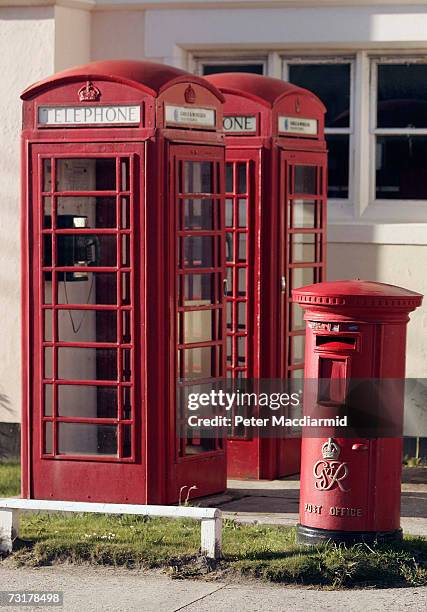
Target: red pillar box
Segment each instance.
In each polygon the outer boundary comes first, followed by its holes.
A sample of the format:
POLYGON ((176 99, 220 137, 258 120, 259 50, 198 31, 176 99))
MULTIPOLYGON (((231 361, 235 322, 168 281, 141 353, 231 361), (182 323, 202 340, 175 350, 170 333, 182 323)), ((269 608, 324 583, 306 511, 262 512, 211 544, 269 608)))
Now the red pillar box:
MULTIPOLYGON (((351 384, 363 382, 373 383, 372 379, 380 379, 383 384, 398 382, 405 378, 406 327, 409 320, 408 314, 422 303, 422 295, 399 287, 375 282, 354 280, 321 283, 293 290, 293 298, 305 311, 307 330, 304 399, 304 414, 327 416, 328 409, 341 409, 346 413, 351 427, 351 384)), ((329 427, 327 437, 311 437, 306 426, 302 443, 300 516, 298 538, 301 543, 311 544, 326 540, 341 542, 368 541, 401 537, 400 520, 400 491, 402 448, 402 437, 340 437, 329 427)), ((398 427, 403 423, 403 383, 395 395, 389 395, 388 409, 398 427)), ((356 399, 355 410, 364 408, 356 399)))
POLYGON ((23 439, 23 496, 28 498, 135 503, 168 503, 222 491, 226 488, 225 444, 220 435, 214 439, 187 430, 176 397, 177 381, 211 380, 225 375, 225 301, 222 288, 225 280, 224 183, 224 138, 222 134, 222 94, 210 83, 176 68, 151 62, 111 61, 90 64, 57 74, 30 87, 23 94, 23 255, 24 380, 23 439))
MULTIPOLYGON (((224 73, 207 77, 225 96, 223 128, 226 138, 226 220, 228 289, 227 302, 227 377, 232 378, 277 378, 302 379, 305 335, 304 323, 298 306, 292 303, 290 289, 324 280, 326 245, 326 167, 327 155, 324 134, 324 105, 313 93, 284 81, 252 74, 224 73)), ((227 464, 229 477, 270 479, 297 473, 300 465, 300 438, 266 439, 255 437, 244 428, 235 428, 227 443, 227 464)))

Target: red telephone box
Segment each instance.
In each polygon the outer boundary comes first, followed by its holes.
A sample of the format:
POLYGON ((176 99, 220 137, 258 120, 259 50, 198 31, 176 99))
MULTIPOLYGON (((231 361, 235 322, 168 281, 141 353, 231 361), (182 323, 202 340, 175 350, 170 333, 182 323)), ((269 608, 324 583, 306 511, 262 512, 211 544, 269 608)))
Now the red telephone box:
MULTIPOLYGON (((379 394, 374 384, 363 397, 363 404, 371 403, 372 409, 379 410, 380 424, 384 419, 383 409, 387 407, 399 429, 403 422, 403 416, 406 340, 406 328, 410 312, 421 304, 423 298, 420 294, 395 286, 375 282, 354 280, 326 282, 293 290, 293 300, 304 308, 307 327, 305 370, 304 410, 325 416, 328 406, 335 406, 338 410, 350 402, 350 394, 356 388, 349 383, 373 379, 384 382, 379 394), (379 403, 382 394, 386 404, 379 403)), ((380 437, 375 437, 338 437, 320 438, 303 436, 302 445, 299 541, 309 544, 329 540, 340 542, 383 540, 401 537, 400 520, 400 491, 402 456, 402 436, 380 437)), ((363 406, 359 395, 347 409, 349 421, 363 406)))
POLYGON ((68 70, 29 87, 23 94, 23 307, 24 329, 23 496, 28 498, 143 503, 170 503, 222 491, 226 488, 226 463, 224 442, 185 431, 176 396, 176 381, 209 380, 223 375, 225 340, 223 285, 225 277, 224 230, 224 144, 222 134, 222 94, 203 79, 166 65, 133 61, 107 61, 68 70))
MULTIPOLYGON (((324 135, 324 106, 314 94, 284 81, 252 74, 226 73, 207 77, 225 96, 223 125, 226 136, 226 223, 228 294, 227 301, 227 376, 234 378, 303 378, 305 329, 298 306, 292 302, 291 289, 324 280, 326 244, 327 156, 324 135)), ((228 475, 232 477, 272 479, 299 472, 301 438, 274 440, 253 437, 243 428, 233 432, 227 443, 228 475)))

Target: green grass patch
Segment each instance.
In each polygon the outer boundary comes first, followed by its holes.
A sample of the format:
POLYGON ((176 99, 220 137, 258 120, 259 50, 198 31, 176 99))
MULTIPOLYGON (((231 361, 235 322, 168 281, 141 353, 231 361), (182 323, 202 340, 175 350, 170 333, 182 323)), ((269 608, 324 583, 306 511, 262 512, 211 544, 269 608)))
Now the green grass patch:
POLYGON ((0 497, 10 497, 19 495, 20 491, 20 465, 16 462, 0 462, 0 497))
MULTIPOLYGON (((122 515, 23 513, 20 523, 20 541, 10 560, 18 565, 39 566, 65 562, 152 569, 161 568, 177 578, 199 577, 238 580, 245 578, 288 584, 319 585, 330 588, 372 586, 416 586, 427 585, 427 542, 424 538, 406 537, 401 544, 368 546, 361 544, 349 547, 330 545, 304 547, 296 544, 295 529, 260 525, 242 525, 230 520, 223 521, 223 559, 217 563, 202 558, 199 553, 200 539, 200 525, 199 521, 179 520, 122 515)), ((0 496, 17 495, 19 488, 19 465, 3 463, 0 467, 0 496)))

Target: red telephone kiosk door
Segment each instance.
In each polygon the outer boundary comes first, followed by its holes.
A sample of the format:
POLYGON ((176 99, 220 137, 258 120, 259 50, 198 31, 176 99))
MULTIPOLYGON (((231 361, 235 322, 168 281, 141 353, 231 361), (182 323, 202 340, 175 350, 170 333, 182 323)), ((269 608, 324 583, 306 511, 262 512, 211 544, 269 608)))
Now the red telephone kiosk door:
POLYGON ((198 386, 224 376, 225 360, 224 272, 225 268, 224 199, 224 148, 175 144, 169 146, 170 170, 172 177, 170 228, 170 244, 175 244, 175 248, 170 249, 170 275, 171 295, 175 295, 171 315, 172 329, 170 351, 171 358, 170 405, 174 407, 170 412, 170 442, 168 496, 171 501, 175 499, 177 491, 181 502, 190 497, 206 495, 213 490, 226 490, 226 468, 225 439, 218 428, 212 431, 188 426, 187 419, 189 415, 185 406, 187 393, 201 391, 198 386))
POLYGON ((33 144, 30 162, 32 172, 30 225, 31 253, 31 311, 33 315, 33 346, 38 348, 38 355, 34 355, 32 377, 32 496, 39 499, 50 498, 125 501, 134 497, 133 491, 144 485, 141 440, 141 411, 134 408, 139 404, 135 329, 139 321, 135 284, 140 269, 135 254, 135 231, 139 224, 140 199, 144 184, 144 163, 143 146, 136 144, 71 144, 33 144))
MULTIPOLYGON (((281 232, 280 261, 282 278, 281 307, 281 376, 303 384, 304 370, 305 335, 305 324, 302 311, 298 304, 292 301, 292 289, 324 281, 326 258, 326 154, 306 151, 292 151, 280 150, 280 178, 281 182, 280 213, 281 232)), ((299 472, 301 438, 291 438, 279 440, 278 451, 278 474, 299 472)))

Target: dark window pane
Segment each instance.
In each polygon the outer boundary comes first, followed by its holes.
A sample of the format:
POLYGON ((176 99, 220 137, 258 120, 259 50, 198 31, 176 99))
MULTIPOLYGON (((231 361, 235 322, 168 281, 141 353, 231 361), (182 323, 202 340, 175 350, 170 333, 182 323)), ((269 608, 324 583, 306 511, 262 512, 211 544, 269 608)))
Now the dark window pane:
POLYGON ((79 348, 64 347, 58 348, 58 377, 62 379, 73 380, 117 380, 117 349, 111 349, 79 348))
POLYGON ((116 245, 116 237, 113 235, 94 235, 84 234, 74 235, 70 234, 66 235, 61 234, 57 236, 57 259, 56 264, 61 267, 84 266, 89 265, 106 267, 115 266, 117 258, 116 245))
POLYGON ((215 303, 215 292, 214 290, 215 274, 190 274, 184 276, 184 305, 190 307, 207 305, 215 303))
POLYGON ((300 165, 296 165, 294 172, 294 181, 295 179, 294 192, 297 194, 317 194, 316 183, 316 166, 300 165))
POLYGON ((214 229, 214 203, 212 199, 186 199, 184 202, 184 229, 214 229))
POLYGON ((376 153, 376 198, 381 199, 427 199, 427 136, 382 136, 377 138, 376 153))
POLYGON ((328 197, 333 198, 348 198, 349 166, 349 136, 340 134, 329 134, 326 136, 328 151, 328 197))
POLYGON ((305 64, 301 65, 289 65, 289 81, 297 85, 305 88, 316 94, 322 101, 325 105, 327 110, 325 121, 326 127, 349 127, 350 123, 350 64, 305 64))
MULTIPOLYGON (((105 273, 83 272, 72 282, 64 282, 64 273, 57 273, 58 289, 58 304, 106 304, 111 305, 117 303, 117 278, 115 273, 105 273)), ((71 281, 69 277, 73 273, 67 273, 67 281, 71 281)), ((45 287, 46 293, 50 287, 45 287)))
POLYGON ((213 193, 213 163, 209 162, 200 162, 184 161, 184 183, 181 187, 181 191, 186 194, 195 193, 213 193))
POLYGON ((233 193, 233 164, 229 162, 227 163, 226 164, 226 193, 233 193))
POLYGON ((184 267, 210 267, 214 265, 213 248, 214 243, 212 237, 208 236, 189 236, 184 238, 184 267))
POLYGON ((56 187, 58 191, 115 190, 116 186, 116 162, 115 158, 71 158, 69 159, 57 159, 56 164, 57 175, 56 178, 56 187))
POLYGON ((214 350, 210 347, 198 348, 188 349, 184 351, 185 368, 184 375, 186 379, 207 378, 211 377, 213 374, 213 364, 214 350))
POLYGON ((263 64, 257 63, 249 63, 247 64, 211 64, 203 66, 203 75, 208 75, 217 73, 240 72, 258 74, 262 75, 264 72, 264 68, 263 64))
POLYGON ((388 64, 378 66, 377 127, 383 128, 392 127, 427 127, 427 64, 388 64))
POLYGON ((114 197, 59 197, 57 201, 57 213, 56 228, 114 228, 116 225, 116 202, 114 197))

